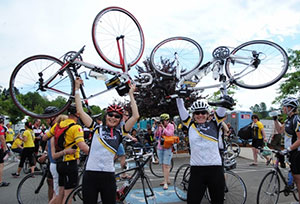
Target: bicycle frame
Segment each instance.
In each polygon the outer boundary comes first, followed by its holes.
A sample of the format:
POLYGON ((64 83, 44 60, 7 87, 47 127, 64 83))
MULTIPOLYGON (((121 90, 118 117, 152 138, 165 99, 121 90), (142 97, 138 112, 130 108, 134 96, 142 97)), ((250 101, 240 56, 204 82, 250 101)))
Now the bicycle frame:
MULTIPOLYGON (((255 70, 255 63, 257 67, 259 63, 259 62, 256 61, 259 60, 257 55, 252 58, 248 58, 234 55, 230 54, 229 56, 223 59, 217 58, 215 57, 211 60, 205 64, 193 70, 189 73, 181 78, 180 77, 180 70, 176 71, 176 76, 177 80, 179 80, 176 86, 176 91, 180 90, 180 89, 184 88, 191 91, 199 91, 203 92, 205 89, 216 88, 220 88, 222 96, 223 95, 227 95, 227 87, 234 83, 235 80, 241 78, 255 70), (190 87, 186 87, 184 84, 185 81, 190 80, 195 76, 197 76, 197 80, 196 83, 200 82, 201 79, 209 73, 212 71, 215 72, 219 75, 218 76, 215 80, 218 78, 220 83, 206 86, 190 87), (235 78, 226 79, 226 77, 223 73, 224 65, 224 61, 229 59, 231 60, 235 63, 239 63, 245 65, 247 65, 244 70, 237 74, 235 78), (240 76, 239 75, 245 72, 249 67, 254 67, 254 69, 240 76), (250 64, 245 63, 240 59, 245 59, 250 60, 250 64)), ((179 63, 178 58, 176 52, 175 54, 175 59, 177 66, 179 63)))
POLYGON ((121 201, 125 200, 126 197, 137 181, 140 178, 144 177, 145 173, 144 171, 144 167, 152 157, 152 153, 149 153, 142 156, 137 156, 134 158, 136 165, 137 166, 120 172, 115 174, 116 178, 117 178, 124 173, 131 172, 129 171, 134 171, 133 175, 132 176, 128 181, 129 181, 129 185, 127 189, 123 189, 125 190, 122 192, 118 192, 119 196, 117 199, 117 200, 121 201), (140 160, 144 158, 145 157, 147 158, 141 162, 140 160))
MULTIPOLYGON (((44 83, 43 75, 41 71, 39 74, 40 78, 39 83, 39 89, 43 90, 48 89, 55 92, 62 94, 69 97, 74 98, 74 89, 71 94, 69 93, 63 92, 48 86, 53 80, 57 75, 61 75, 66 69, 70 69, 70 71, 74 73, 75 77, 79 77, 78 69, 83 66, 88 69, 95 72, 102 74, 108 74, 120 78, 121 83, 128 83, 132 81, 128 73, 129 66, 126 63, 124 37, 121 36, 117 41, 118 51, 119 51, 120 61, 123 66, 123 72, 116 71, 111 69, 104 68, 99 66, 88 63, 78 59, 80 55, 84 50, 84 46, 69 60, 55 73, 48 79, 44 83), (122 51, 120 46, 119 39, 122 39, 122 51), (78 68, 75 67, 79 65, 78 68)), ((92 98, 102 94, 116 88, 117 87, 112 87, 100 92, 91 95, 87 97, 82 86, 81 87, 81 92, 84 100, 86 101, 92 98)), ((140 76, 149 78, 149 81, 145 83, 136 83, 136 85, 141 86, 146 86, 152 84, 152 75, 148 73, 141 73, 140 76)))

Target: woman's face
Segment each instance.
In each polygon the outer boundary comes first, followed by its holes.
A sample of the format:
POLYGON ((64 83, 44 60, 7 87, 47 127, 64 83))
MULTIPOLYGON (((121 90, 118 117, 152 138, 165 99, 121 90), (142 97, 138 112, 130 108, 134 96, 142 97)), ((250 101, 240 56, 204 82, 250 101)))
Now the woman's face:
POLYGON ((106 125, 109 127, 116 127, 120 122, 122 117, 119 113, 115 112, 108 112, 106 116, 106 125))
POLYGON ((204 110, 202 111, 195 111, 193 114, 194 119, 196 123, 205 123, 207 120, 209 116, 208 112, 204 110))

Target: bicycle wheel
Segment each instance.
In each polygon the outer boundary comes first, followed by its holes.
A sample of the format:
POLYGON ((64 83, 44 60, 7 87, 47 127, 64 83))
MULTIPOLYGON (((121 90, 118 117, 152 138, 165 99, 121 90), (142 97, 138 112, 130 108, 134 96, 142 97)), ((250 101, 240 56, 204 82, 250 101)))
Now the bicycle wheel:
POLYGON ((25 174, 29 174, 31 171, 29 163, 29 161, 27 158, 24 163, 23 170, 23 171, 25 174))
POLYGON ((174 182, 174 188, 175 192, 179 199, 180 199, 183 201, 187 201, 187 196, 188 186, 190 175, 190 165, 188 164, 182 164, 178 169, 175 175, 174 182))
POLYGON ((180 70, 181 76, 186 75, 194 69, 200 66, 203 58, 203 51, 200 45, 195 41, 189 38, 185 37, 171 37, 161 42, 155 46, 150 55, 150 64, 156 71, 165 76, 169 76, 170 77, 175 75, 177 67, 177 65, 180 70), (170 62, 169 66, 162 66, 166 64, 165 62, 170 62), (176 60, 177 57, 178 63, 173 64, 176 60))
POLYGON ((263 40, 256 40, 247 42, 237 47, 231 52, 230 57, 226 61, 225 68, 227 76, 238 86, 245 88, 252 89, 264 88, 270 86, 280 80, 286 72, 288 68, 288 58, 286 53, 283 48, 276 44, 272 42, 263 40))
POLYGON ((225 171, 224 176, 225 174, 225 185, 226 183, 225 190, 225 194, 224 203, 233 204, 243 204, 246 202, 247 196, 247 191, 246 186, 244 182, 241 178, 241 177, 234 173, 230 171, 225 171))
MULTIPOLYGON (((149 166, 151 173, 155 176, 159 178, 163 178, 163 174, 162 165, 158 163, 154 162, 151 159, 149 162, 149 166)), ((173 157, 171 160, 170 171, 168 172, 171 172, 173 168, 174 164, 173 157)))
POLYGON ((44 119, 55 116, 63 112, 68 107, 71 102, 70 97, 74 91, 74 78, 68 67, 65 71, 58 73, 59 69, 61 69, 63 62, 53 57, 46 55, 37 55, 28 58, 19 63, 12 73, 10 80, 10 93, 13 100, 17 107, 23 112, 31 117, 44 119), (56 106, 59 110, 58 112, 49 114, 43 114, 44 110, 48 106, 56 106), (41 87, 40 85, 40 81, 49 82, 47 86, 41 87))
POLYGON ((236 143, 232 142, 228 144, 227 149, 226 148, 228 155, 229 153, 229 157, 235 158, 239 156, 240 152, 240 146, 236 143))
POLYGON ((143 190, 145 201, 146 204, 152 204, 156 203, 156 199, 154 191, 151 184, 150 180, 148 176, 144 174, 143 178, 142 176, 141 178, 143 190))
POLYGON ((262 180, 259 186, 257 196, 257 204, 275 204, 278 202, 280 191, 280 183, 278 175, 275 171, 271 171, 266 174, 262 180))
POLYGON ((99 12, 95 19, 93 23, 92 31, 92 35, 93 43, 97 52, 104 61, 110 65, 117 68, 123 68, 123 63, 122 65, 121 60, 126 54, 126 60, 129 68, 137 63, 141 57, 143 53, 144 49, 144 35, 141 27, 139 23, 135 17, 131 13, 124 9, 119 7, 108 7, 99 12), (125 47, 125 52, 119 50, 117 44, 117 38, 122 36, 124 37, 125 47))
POLYGON ((35 172, 32 174, 30 174, 24 177, 19 184, 17 188, 17 199, 19 204, 38 203, 48 203, 48 185, 44 182, 46 178, 47 177, 43 178, 43 173, 41 172, 35 172), (38 188, 40 190, 37 192, 38 188))

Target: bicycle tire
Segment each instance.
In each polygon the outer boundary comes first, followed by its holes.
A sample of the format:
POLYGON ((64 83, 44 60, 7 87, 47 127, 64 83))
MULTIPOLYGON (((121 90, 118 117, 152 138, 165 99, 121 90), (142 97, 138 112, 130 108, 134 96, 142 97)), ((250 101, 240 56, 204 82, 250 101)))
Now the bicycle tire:
POLYGON ((165 69, 162 65, 162 60, 168 60, 172 63, 175 59, 174 53, 176 53, 178 57, 180 64, 181 73, 181 77, 188 74, 196 68, 200 66, 203 58, 203 51, 201 47, 195 40, 185 37, 172 37, 162 41, 154 47, 150 55, 150 63, 151 67, 155 69, 159 73, 166 76, 170 77, 175 76, 176 69, 165 69))
POLYGON ((245 184, 241 177, 235 173, 231 171, 225 171, 225 184, 226 182, 225 197, 224 204, 243 204, 246 202, 247 198, 247 189, 245 184))
MULTIPOLYGON (((149 164, 149 166, 151 173, 155 176, 159 178, 163 178, 164 177, 162 169, 162 165, 158 163, 153 163, 150 159, 149 164)), ((170 171, 168 172, 171 172, 173 168, 174 164, 173 157, 171 160, 170 171)))
POLYGON ((282 78, 286 72, 288 68, 288 57, 284 49, 278 45, 276 43, 264 40, 255 40, 244 43, 232 50, 229 58, 227 58, 225 65, 225 70, 227 75, 232 81, 236 85, 244 88, 253 89, 265 88, 274 84, 282 78), (255 66, 248 66, 247 70, 245 70, 246 66, 244 65, 249 65, 253 59, 253 52, 255 51, 260 54, 258 59, 260 60, 259 64, 255 69, 255 66))
POLYGON ((228 144, 227 149, 226 148, 228 155, 229 153, 229 157, 236 158, 239 156, 240 152, 240 146, 236 143, 232 142, 228 144))
POLYGON ((24 60, 17 65, 12 74, 10 80, 10 94, 15 105, 23 112, 31 117, 44 119, 56 116, 60 114, 66 110, 72 101, 71 100, 70 96, 74 94, 74 78, 70 70, 67 67, 61 74, 57 74, 43 91, 39 88, 39 73, 43 73, 43 80, 46 81, 61 69, 63 62, 54 57, 46 55, 35 55, 24 60), (56 106, 60 111, 49 114, 43 114, 44 110, 48 106, 56 106))
POLYGON ((43 172, 34 172, 33 174, 29 174, 22 179, 19 184, 17 188, 17 199, 19 204, 39 203, 48 203, 48 185, 45 185, 46 176, 44 182, 39 192, 35 194, 35 191, 40 184, 42 180, 43 176, 43 172))
POLYGON ((270 171, 272 172, 268 172, 263 178, 259 186, 257 196, 257 204, 259 204, 272 203, 277 204, 279 198, 280 190, 280 182, 278 174, 274 171, 270 171))
POLYGON ((95 18, 93 23, 92 32, 92 38, 95 49, 103 60, 110 65, 117 68, 124 68, 120 60, 120 54, 118 50, 118 46, 113 43, 116 43, 116 38, 122 35, 125 36, 126 60, 129 68, 136 64, 140 59, 143 55, 145 43, 143 31, 139 23, 135 17, 131 13, 124 9, 119 7, 109 7, 100 11, 95 18))
POLYGON ((29 163, 29 161, 27 158, 24 163, 23 170, 24 174, 28 174, 32 171, 31 170, 29 163))
POLYGON ((156 199, 154 191, 152 187, 152 186, 151 182, 149 178, 145 173, 141 178, 141 179, 143 190, 145 201, 146 204, 156 204, 156 199))
POLYGON ((184 164, 180 166, 177 171, 174 178, 174 189, 176 194, 179 199, 183 201, 187 201, 187 196, 188 186, 190 175, 190 165, 188 164, 184 164))

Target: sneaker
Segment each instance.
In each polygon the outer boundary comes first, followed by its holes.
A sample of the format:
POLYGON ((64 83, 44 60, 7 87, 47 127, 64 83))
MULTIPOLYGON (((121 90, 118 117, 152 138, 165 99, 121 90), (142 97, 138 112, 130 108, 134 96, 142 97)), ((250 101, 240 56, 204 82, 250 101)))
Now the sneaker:
POLYGON ((16 178, 20 176, 18 173, 12 173, 11 175, 16 178))
POLYGON ((0 187, 5 187, 9 186, 10 183, 8 182, 1 182, 0 185, 0 187))

